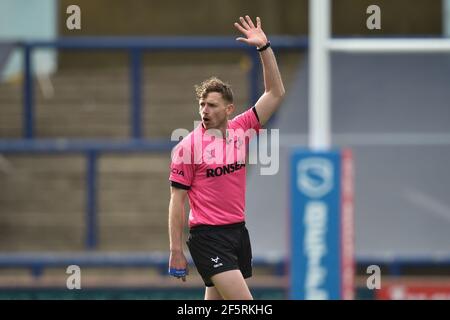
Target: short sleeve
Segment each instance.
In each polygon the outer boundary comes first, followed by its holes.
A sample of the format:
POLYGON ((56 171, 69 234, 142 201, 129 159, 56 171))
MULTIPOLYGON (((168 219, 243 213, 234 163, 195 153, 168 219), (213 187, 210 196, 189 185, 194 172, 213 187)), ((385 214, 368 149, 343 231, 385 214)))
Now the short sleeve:
POLYGON ((240 114, 231 120, 234 126, 241 128, 245 131, 246 130, 253 129, 257 132, 262 128, 255 107, 253 107, 240 114))

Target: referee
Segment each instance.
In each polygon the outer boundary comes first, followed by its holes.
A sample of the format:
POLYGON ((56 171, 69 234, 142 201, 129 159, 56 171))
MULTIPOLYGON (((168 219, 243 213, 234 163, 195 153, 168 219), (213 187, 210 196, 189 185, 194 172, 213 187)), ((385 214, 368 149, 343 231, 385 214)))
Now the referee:
POLYGON ((260 54, 263 68, 265 92, 252 108, 229 120, 235 109, 233 102, 233 94, 229 85, 214 77, 205 81, 196 87, 201 123, 173 149, 170 175, 171 193, 169 208, 169 226, 170 248, 169 274, 185 281, 188 272, 186 258, 183 252, 184 205, 188 196, 191 210, 189 216, 189 237, 186 243, 198 271, 206 286, 205 299, 210 300, 224 299, 239 300, 253 299, 245 279, 252 276, 252 255, 249 234, 245 224, 245 159, 249 141, 269 119, 279 106, 285 93, 283 84, 274 53, 270 47, 270 43, 262 29, 260 17, 256 17, 256 27, 248 15, 244 17, 234 26, 245 36, 235 39, 256 47, 260 54))

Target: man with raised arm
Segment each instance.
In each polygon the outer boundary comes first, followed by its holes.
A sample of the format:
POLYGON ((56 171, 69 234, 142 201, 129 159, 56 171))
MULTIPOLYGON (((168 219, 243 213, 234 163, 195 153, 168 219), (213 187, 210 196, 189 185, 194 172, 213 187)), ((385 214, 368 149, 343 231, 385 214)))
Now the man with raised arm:
POLYGON ((233 102, 233 94, 229 85, 214 77, 205 81, 196 87, 201 124, 178 144, 173 150, 170 176, 171 190, 169 209, 169 227, 170 247, 169 274, 185 281, 188 273, 188 263, 183 251, 183 232, 185 216, 184 207, 186 199, 189 198, 190 209, 189 218, 189 238, 187 244, 194 263, 206 286, 205 299, 221 299, 244 300, 253 299, 245 279, 252 276, 252 253, 248 231, 245 225, 245 160, 246 152, 250 138, 258 132, 280 105, 285 93, 283 84, 274 53, 266 36, 262 29, 260 17, 256 17, 256 27, 249 16, 240 17, 240 23, 233 24, 244 36, 235 39, 255 47, 259 51, 263 69, 265 91, 253 107, 229 120, 235 109, 233 102))

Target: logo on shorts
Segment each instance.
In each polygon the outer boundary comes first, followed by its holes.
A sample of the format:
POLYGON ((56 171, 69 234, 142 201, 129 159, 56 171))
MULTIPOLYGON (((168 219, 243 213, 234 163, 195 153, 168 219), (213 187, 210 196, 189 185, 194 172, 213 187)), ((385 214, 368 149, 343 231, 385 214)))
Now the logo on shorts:
POLYGON ((211 261, 215 263, 213 266, 215 268, 219 268, 217 267, 223 266, 223 263, 219 263, 219 259, 220 259, 217 255, 216 258, 211 258, 211 261))

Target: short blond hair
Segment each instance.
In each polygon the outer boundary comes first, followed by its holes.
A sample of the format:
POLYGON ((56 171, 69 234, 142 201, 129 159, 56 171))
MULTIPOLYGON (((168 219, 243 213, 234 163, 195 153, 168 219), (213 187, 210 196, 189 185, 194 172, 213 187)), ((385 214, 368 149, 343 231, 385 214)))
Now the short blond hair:
POLYGON ((212 77, 205 80, 199 85, 195 85, 196 96, 198 100, 203 99, 211 92, 217 92, 222 94, 223 99, 230 103, 233 103, 233 93, 231 87, 228 83, 223 82, 223 81, 216 77, 212 77))

